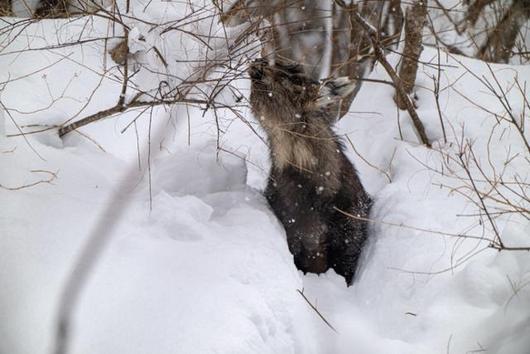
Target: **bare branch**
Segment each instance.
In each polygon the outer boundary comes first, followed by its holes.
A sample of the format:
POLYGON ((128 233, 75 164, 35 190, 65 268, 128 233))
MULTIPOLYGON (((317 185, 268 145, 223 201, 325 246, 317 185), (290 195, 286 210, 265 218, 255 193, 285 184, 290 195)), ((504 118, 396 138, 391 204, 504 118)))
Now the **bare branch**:
MULTIPOLYGON (((361 17, 354 8, 351 13, 353 18, 366 32, 369 36, 374 52, 376 60, 380 63, 389 75, 394 83, 398 94, 402 96, 407 110, 421 142, 429 148, 431 148, 431 144, 426 134, 424 126, 417 113, 412 102, 404 90, 403 85, 399 77, 388 61, 387 61, 378 37, 378 34, 374 27, 372 26, 361 17)), ((335 0, 339 6, 346 8, 350 8, 341 0, 335 0)))

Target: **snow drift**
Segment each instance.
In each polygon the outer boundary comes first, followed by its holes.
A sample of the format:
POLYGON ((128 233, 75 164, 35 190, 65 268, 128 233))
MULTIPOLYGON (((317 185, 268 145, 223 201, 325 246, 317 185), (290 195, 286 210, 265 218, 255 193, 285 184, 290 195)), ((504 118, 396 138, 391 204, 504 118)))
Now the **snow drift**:
MULTIPOLYGON (((130 201, 86 285, 75 312, 71 353, 459 353, 481 349, 491 353, 530 354, 530 259, 527 252, 491 250, 492 225, 481 223, 471 196, 458 193, 464 171, 454 164, 439 173, 448 156, 458 156, 463 137, 472 142, 478 157, 489 173, 504 168, 505 175, 516 176, 528 186, 528 155, 518 132, 504 118, 507 108, 478 80, 495 74, 513 112, 528 121, 525 99, 513 86, 516 77, 523 86, 530 76, 528 66, 487 65, 471 59, 447 56, 427 47, 421 59, 425 64, 418 75, 418 112, 435 144, 432 151, 418 145, 406 113, 396 114, 392 88, 374 83, 365 83, 346 117, 337 126, 366 187, 375 200, 371 238, 363 256, 359 277, 351 289, 332 271, 320 276, 297 273, 282 230, 261 194, 268 170, 267 149, 248 110, 240 111, 250 124, 221 109, 215 114, 183 105, 170 108, 158 107, 140 116, 133 110, 93 124, 60 140, 55 129, 36 134, 6 137, 0 129, 0 239, 0 354, 49 353, 52 347, 59 296, 73 265, 123 177, 136 169, 130 201), (448 138, 445 143, 432 90, 438 59, 442 67, 440 107, 448 138), (163 138, 148 140, 152 126, 164 130, 163 138), (297 290, 301 291, 336 331, 327 326, 297 290)), ((103 77, 97 74, 109 58, 102 43, 25 53, 27 45, 50 45, 51 38, 76 37, 84 26, 57 20, 34 23, 4 49, 0 59, 2 90, 1 126, 5 125, 5 134, 14 135, 29 125, 50 126, 112 106, 121 89, 117 68, 109 68, 103 77)), ((502 215, 496 222, 505 245, 529 246, 530 224, 524 215, 502 215)), ((181 33, 180 42, 162 48, 169 57, 190 59, 205 56, 204 47, 181 33)), ((139 74, 136 84, 150 90, 161 78, 147 70, 139 74)), ((198 33, 223 30, 209 16, 195 28, 198 33)), ((164 2, 147 15, 161 21, 167 7, 187 8, 164 2)), ((187 76, 195 67, 176 66, 170 69, 187 76)), ((157 67, 156 56, 143 51, 144 61, 157 67)), ((95 21, 93 31, 102 34, 107 23, 95 21)), ((245 78, 235 83, 244 94, 249 91, 245 78)), ((381 68, 376 67, 371 78, 387 79, 381 68)), ((237 98, 224 94, 227 103, 233 104, 237 98)), ((481 172, 473 168, 470 172, 479 179, 481 172)), ((150 43, 162 43, 154 33, 150 43)))

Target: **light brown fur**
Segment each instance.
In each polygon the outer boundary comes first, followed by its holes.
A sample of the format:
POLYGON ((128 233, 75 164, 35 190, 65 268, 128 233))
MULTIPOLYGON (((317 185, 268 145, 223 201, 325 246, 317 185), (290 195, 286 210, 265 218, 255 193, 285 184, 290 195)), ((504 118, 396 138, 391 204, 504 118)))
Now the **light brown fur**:
MULTIPOLYGON (((337 191, 339 184, 339 176, 336 172, 341 170, 341 162, 337 140, 326 117, 315 104, 319 91, 319 83, 306 82, 303 86, 277 84, 273 82, 271 91, 266 94, 253 95, 260 100, 253 100, 252 107, 268 137, 271 151, 273 169, 282 170, 290 165, 312 175, 314 180, 322 180, 322 185, 327 187, 321 192, 325 194, 337 191)), ((265 68, 265 70, 275 70, 272 68, 265 68)))

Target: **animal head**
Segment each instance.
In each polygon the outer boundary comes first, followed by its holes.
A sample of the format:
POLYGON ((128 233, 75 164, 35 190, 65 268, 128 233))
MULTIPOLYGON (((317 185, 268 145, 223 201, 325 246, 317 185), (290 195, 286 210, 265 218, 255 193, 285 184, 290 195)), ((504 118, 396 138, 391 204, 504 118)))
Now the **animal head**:
POLYGON ((259 117, 266 117, 270 118, 280 115, 282 120, 288 120, 290 116, 327 108, 329 105, 335 104, 354 90, 355 84, 346 77, 342 77, 322 82, 316 82, 305 75, 301 65, 279 62, 271 65, 264 59, 257 59, 249 66, 249 74, 252 82, 250 101, 255 114, 259 117))

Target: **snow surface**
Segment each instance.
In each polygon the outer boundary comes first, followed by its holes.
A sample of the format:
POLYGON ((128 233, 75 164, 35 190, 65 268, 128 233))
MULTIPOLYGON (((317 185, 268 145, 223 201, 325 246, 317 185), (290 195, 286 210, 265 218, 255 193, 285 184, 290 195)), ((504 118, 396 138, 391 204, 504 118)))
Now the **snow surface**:
MULTIPOLYGON (((75 261, 123 178, 136 170, 129 204, 87 284, 75 313, 71 353, 395 353, 399 354, 462 353, 477 350, 502 354, 530 354, 530 253, 489 250, 485 240, 440 235, 427 230, 491 237, 490 225, 477 223, 476 208, 466 197, 441 185, 458 188, 463 171, 456 166, 442 175, 436 172, 444 160, 440 152, 456 155, 461 136, 472 140, 480 159, 528 182, 530 173, 527 153, 513 126, 480 108, 503 115, 505 110, 477 78, 492 76, 484 62, 442 55, 426 47, 421 60, 442 66, 440 103, 449 142, 444 142, 432 89, 436 67, 423 65, 418 76, 418 112, 436 149, 430 150, 418 145, 406 112, 396 112, 391 86, 365 82, 348 115, 337 125, 337 132, 350 138, 359 154, 346 142, 345 146, 375 204, 371 217, 381 222, 374 223, 357 280, 350 289, 332 270, 322 276, 303 275, 295 269, 282 229, 261 194, 269 165, 266 145, 246 124, 226 111, 219 111, 222 134, 218 136, 213 113, 190 107, 157 108, 137 119, 138 142, 133 128, 120 133, 139 113, 131 111, 81 129, 84 135, 73 133, 61 140, 54 129, 22 138, 0 136, 0 256, 0 354, 47 354, 52 349, 58 298, 75 261), (147 140, 150 120, 166 134, 151 143, 152 211, 150 205, 147 140), (300 290, 336 330, 329 328, 296 290, 300 290), (58 176, 50 182, 16 190, 7 189, 49 179, 51 171, 58 176)), ((54 20, 32 25, 0 55, 0 83, 17 77, 1 90, 2 113, 0 121, 8 134, 17 134, 18 126, 59 124, 79 113, 76 119, 114 105, 121 88, 117 68, 111 68, 103 78, 96 73, 110 60, 102 43, 20 54, 28 45, 50 44, 53 38, 75 38, 83 28, 82 22, 54 20)), ((516 76, 522 84, 530 78, 529 66, 491 65, 514 111, 528 119, 521 96, 511 84, 516 76)), ((503 241, 510 246, 529 246, 530 224, 523 216, 511 215, 497 219, 503 241)), ((181 33, 180 42, 163 48, 171 56, 191 58, 206 55, 201 46, 181 33)), ((146 70, 136 84, 148 86, 157 82, 146 70)), ((103 21, 85 36, 106 33, 103 21)), ((181 6, 162 2, 149 16, 164 13, 164 6, 181 6)), ((379 66, 370 77, 389 80, 379 66)), ((196 31, 212 31, 210 17, 196 31)), ((248 94, 248 82, 244 78, 235 84, 248 94)), ((193 71, 193 67, 175 67, 183 75, 193 71)), ((257 128, 248 109, 241 112, 257 128)), ((157 65, 150 53, 146 53, 145 62, 157 65)))

